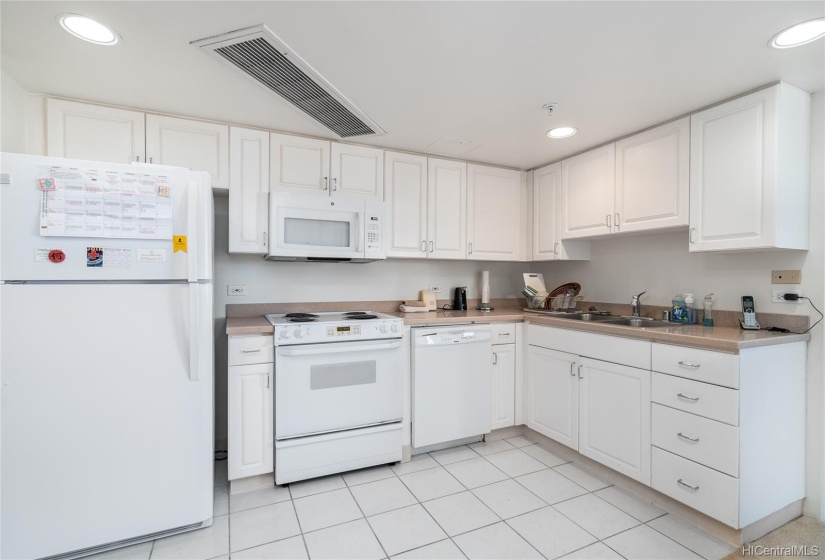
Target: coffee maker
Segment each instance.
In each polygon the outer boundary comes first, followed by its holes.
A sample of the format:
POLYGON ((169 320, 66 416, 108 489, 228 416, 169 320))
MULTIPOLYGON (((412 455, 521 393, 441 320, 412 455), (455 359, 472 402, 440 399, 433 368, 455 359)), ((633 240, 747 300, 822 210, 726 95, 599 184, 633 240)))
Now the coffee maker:
POLYGON ((453 310, 459 310, 463 311, 467 310, 467 298, 466 287, 456 287, 455 290, 453 310))

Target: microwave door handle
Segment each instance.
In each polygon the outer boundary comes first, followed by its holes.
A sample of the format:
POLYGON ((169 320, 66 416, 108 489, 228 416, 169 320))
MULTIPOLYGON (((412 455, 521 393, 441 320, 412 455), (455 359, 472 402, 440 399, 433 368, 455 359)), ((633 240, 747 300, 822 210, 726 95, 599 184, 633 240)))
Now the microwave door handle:
POLYGON ((282 347, 278 349, 278 354, 282 356, 312 356, 324 354, 339 353, 358 352, 396 349, 402 347, 402 341, 398 340, 389 343, 361 345, 334 343, 329 346, 307 345, 302 345, 290 347, 282 347))

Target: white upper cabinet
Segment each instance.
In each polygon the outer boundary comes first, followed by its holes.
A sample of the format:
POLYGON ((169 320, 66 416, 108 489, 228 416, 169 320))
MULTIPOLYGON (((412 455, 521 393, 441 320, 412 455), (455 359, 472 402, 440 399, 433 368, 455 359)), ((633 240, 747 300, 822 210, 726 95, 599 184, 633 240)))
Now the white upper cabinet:
POLYGON ((512 170, 473 164, 467 164, 467 259, 479 260, 513 261, 522 259, 526 225, 526 221, 522 220, 522 213, 526 199, 521 172, 512 170))
POLYGON ((386 216, 388 236, 387 257, 426 258, 428 253, 427 236, 427 157, 393 152, 385 152, 384 172, 385 198, 387 210, 386 216))
POLYGON ((220 124, 151 114, 146 114, 146 156, 149 163, 184 167, 197 171, 205 171, 211 175, 211 186, 216 189, 229 189, 229 126, 220 124))
POLYGON ((781 83, 697 113, 691 116, 690 183, 690 251, 704 251, 750 249, 808 249, 808 178, 810 99, 809 94, 786 84, 781 83))
POLYGON ((330 191, 330 141, 273 133, 270 136, 270 162, 271 166, 270 181, 270 192, 292 192, 306 194, 315 194, 327 196, 330 191))
POLYGON ((689 146, 690 124, 689 116, 616 142, 616 178, 614 232, 625 232, 688 226, 689 163, 689 146))
POLYGON ((427 243, 428 257, 443 259, 466 259, 466 246, 465 240, 467 200, 467 163, 433 158, 428 158, 428 239, 427 243))
POLYGON ((119 163, 141 162, 145 161, 145 114, 141 112, 57 99, 46 99, 47 123, 47 156, 119 163))
POLYGON ((384 196, 383 150, 374 148, 343 144, 332 142, 331 147, 331 165, 330 169, 332 181, 330 187, 332 196, 352 196, 356 197, 383 200, 384 196))
POLYGON ((555 163, 539 169, 533 172, 533 199, 532 204, 533 218, 532 261, 558 260, 590 260, 590 244, 586 241, 562 241, 561 236, 561 163, 555 163))
POLYGON ((229 253, 267 254, 269 173, 269 133, 264 131, 234 127, 230 127, 229 230, 229 253))
POLYGON ((561 211, 562 227, 562 239, 596 236, 613 233, 612 225, 614 210, 615 172, 615 144, 606 145, 562 161, 562 207, 561 211))

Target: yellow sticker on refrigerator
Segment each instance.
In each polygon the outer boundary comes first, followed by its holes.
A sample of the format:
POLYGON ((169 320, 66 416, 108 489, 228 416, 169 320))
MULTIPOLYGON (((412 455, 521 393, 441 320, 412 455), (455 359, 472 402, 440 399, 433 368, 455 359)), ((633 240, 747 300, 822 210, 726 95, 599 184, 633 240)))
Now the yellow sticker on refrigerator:
POLYGON ((173 238, 173 253, 180 251, 186 253, 187 251, 187 236, 181 235, 174 235, 173 238))

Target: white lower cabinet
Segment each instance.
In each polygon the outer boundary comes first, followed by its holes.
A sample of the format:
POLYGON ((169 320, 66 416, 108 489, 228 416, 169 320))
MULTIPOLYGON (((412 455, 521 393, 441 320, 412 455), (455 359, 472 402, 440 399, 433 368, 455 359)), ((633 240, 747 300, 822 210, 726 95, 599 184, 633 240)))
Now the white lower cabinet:
POLYGON ((578 449, 578 413, 579 401, 577 371, 578 356, 531 345, 527 348, 526 425, 530 428, 573 449, 578 449))
POLYGON ((492 346, 493 358, 491 402, 492 406, 491 426, 492 430, 509 427, 515 425, 515 392, 516 370, 516 344, 500 344, 492 346))

